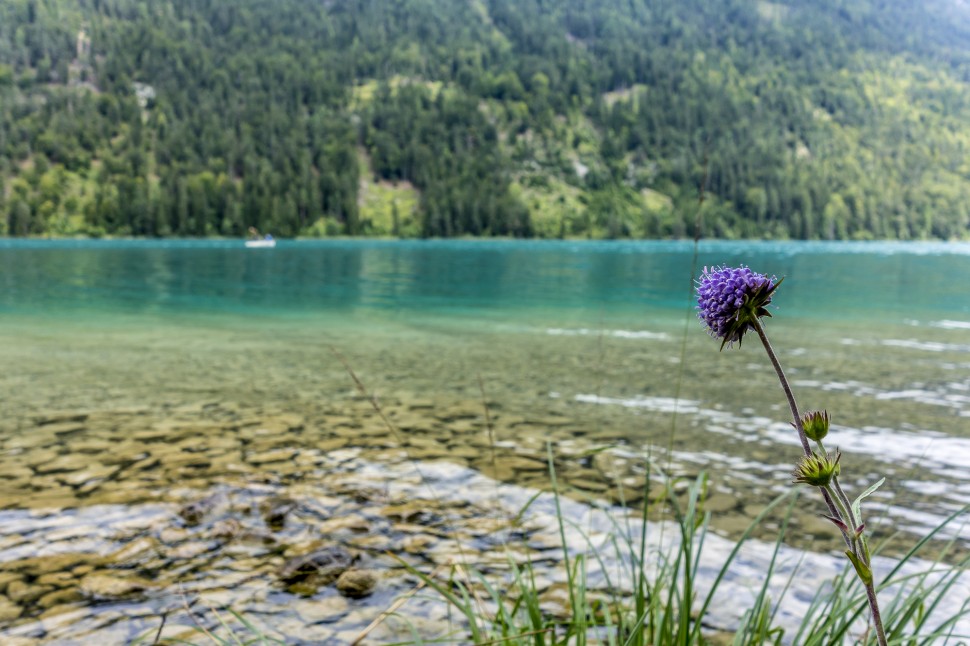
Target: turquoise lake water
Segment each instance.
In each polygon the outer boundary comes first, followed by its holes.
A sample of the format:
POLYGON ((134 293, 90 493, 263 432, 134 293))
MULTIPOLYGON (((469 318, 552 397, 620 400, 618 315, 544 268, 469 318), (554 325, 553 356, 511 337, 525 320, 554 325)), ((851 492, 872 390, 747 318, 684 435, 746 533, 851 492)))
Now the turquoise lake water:
MULTIPOLYGON (((69 314, 247 315, 285 316, 367 313, 431 314, 445 318, 517 319, 546 309, 567 317, 683 313, 687 278, 691 271, 693 244, 684 242, 382 242, 282 242, 272 251, 246 250, 233 241, 34 241, 0 240, 2 268, 0 310, 7 314, 41 314, 52 317, 69 314)), ((701 242, 697 266, 744 263, 787 279, 784 314, 801 319, 842 319, 852 321, 902 323, 917 319, 966 321, 970 316, 970 299, 964 284, 970 273, 970 247, 964 244, 701 242)))
MULTIPOLYGON (((134 553, 151 540, 168 560, 139 555, 147 575, 212 594, 275 630, 292 618, 294 635, 309 629, 293 600, 272 584, 276 552, 232 544, 214 553, 177 519, 179 505, 209 495, 268 496, 270 492, 340 508, 341 520, 358 512, 353 492, 339 504, 332 484, 344 468, 365 487, 415 487, 413 459, 441 482, 464 473, 443 497, 467 496, 475 508, 490 509, 488 476, 523 486, 518 501, 549 485, 545 447, 551 446, 560 480, 585 519, 591 504, 616 503, 644 486, 647 461, 675 476, 711 475, 711 527, 729 540, 709 538, 711 580, 721 558, 766 502, 791 489, 791 470, 800 453, 781 388, 756 338, 721 353, 695 317, 691 278, 705 266, 742 263, 784 279, 766 326, 803 409, 826 408, 834 417, 828 446, 842 449, 842 481, 851 496, 883 476, 888 480, 863 506, 877 539, 900 532, 887 554, 898 554, 970 500, 970 244, 700 242, 666 242, 360 241, 288 242, 268 250, 248 250, 238 241, 0 241, 0 572, 36 555, 134 553), (350 369, 400 429, 388 434, 356 387, 350 369), (227 562, 249 555, 243 583, 227 562)), ((6 634, 33 636, 55 643, 122 643, 157 627, 159 612, 185 603, 172 591, 110 603, 21 601, 22 614, 6 634)), ((818 517, 822 504, 807 493, 793 512, 781 565, 793 569, 807 547, 809 575, 782 605, 782 620, 795 625, 819 582, 845 565, 833 529, 818 517)), ((758 528, 762 542, 729 573, 728 595, 745 594, 761 580, 780 521, 774 517, 758 528)), ((955 541, 951 563, 970 553, 966 513, 938 535, 955 541)), ((305 509, 280 540, 297 542, 317 531, 305 509)), ((376 614, 408 587, 391 583, 368 607, 376 614)), ((955 613, 970 587, 964 576, 943 608, 955 613)), ((721 619, 726 627, 744 609, 727 602, 721 619)))
MULTIPOLYGON (((336 351, 377 395, 441 396, 478 401, 484 396, 508 414, 562 414, 577 422, 576 440, 638 452, 661 452, 679 473, 711 472, 724 492, 762 500, 786 488, 797 449, 782 394, 756 339, 722 353, 693 316, 690 273, 707 265, 742 264, 785 279, 767 326, 804 408, 828 408, 834 419, 833 442, 846 453, 843 463, 853 488, 886 474, 890 480, 869 507, 918 534, 970 498, 970 244, 701 242, 694 267, 694 245, 686 242, 350 241, 282 242, 273 250, 247 250, 237 241, 0 241, 0 397, 10 420, 24 419, 45 411, 146 405, 157 408, 206 399, 224 399, 296 410, 310 402, 350 397, 355 389, 336 351)), ((541 445, 543 433, 508 440, 541 445)))

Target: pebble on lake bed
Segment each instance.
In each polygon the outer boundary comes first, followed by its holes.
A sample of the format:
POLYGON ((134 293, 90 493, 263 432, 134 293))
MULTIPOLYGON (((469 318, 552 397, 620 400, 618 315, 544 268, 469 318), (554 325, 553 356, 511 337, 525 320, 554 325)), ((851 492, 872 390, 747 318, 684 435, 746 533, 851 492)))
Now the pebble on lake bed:
POLYGON ((153 582, 144 579, 120 577, 112 573, 102 571, 89 573, 79 582, 79 589, 84 596, 95 600, 109 600, 138 594, 156 586, 153 582))
POLYGON ((319 587, 328 585, 334 581, 343 573, 350 568, 356 558, 345 549, 339 546, 327 546, 306 554, 294 557, 285 562, 278 575, 280 580, 289 585, 299 584, 303 588, 307 586, 314 587, 319 587))
POLYGON ((377 575, 373 571, 360 569, 349 569, 340 574, 336 581, 336 586, 339 592, 345 596, 351 598, 362 598, 371 595, 377 583, 377 575))

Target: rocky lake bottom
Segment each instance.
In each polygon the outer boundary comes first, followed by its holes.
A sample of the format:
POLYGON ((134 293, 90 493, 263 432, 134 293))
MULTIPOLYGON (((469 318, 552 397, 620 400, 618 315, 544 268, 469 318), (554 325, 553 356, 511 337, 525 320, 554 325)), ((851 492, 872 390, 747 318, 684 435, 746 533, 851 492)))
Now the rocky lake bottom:
MULTIPOLYGON (((647 461, 626 451, 600 450, 581 439, 569 417, 508 415, 475 400, 400 398, 374 403, 351 395, 303 414, 222 401, 200 402, 158 410, 147 407, 35 414, 0 443, 0 636, 11 645, 151 642, 163 638, 205 641, 201 628, 218 634, 234 610, 264 634, 295 644, 369 644, 461 634, 462 622, 407 567, 445 580, 479 571, 507 585, 511 563, 533 565, 545 609, 564 616, 569 598, 561 565, 563 553, 552 494, 534 494, 551 488, 545 440, 555 441, 554 463, 569 524, 566 535, 571 553, 599 547, 606 560, 590 572, 590 593, 607 596, 612 587, 624 585, 622 556, 609 549, 612 539, 638 526, 643 495, 662 501, 664 483, 647 479, 647 461), (373 627, 367 628, 403 596, 407 602, 373 627), (524 432, 537 425, 548 430, 544 439, 524 432)), ((721 591, 727 601, 710 619, 710 631, 730 629, 763 575, 771 544, 754 542, 721 591)), ((722 534, 738 533, 750 523, 742 500, 713 488, 704 503, 722 534)), ((703 570, 712 578, 733 542, 711 536, 703 570)), ((796 618, 811 598, 814 583, 791 593, 781 620, 796 618)), ((837 558, 812 556, 815 577, 839 571, 837 558)), ((677 532, 652 522, 651 540, 670 542, 677 532)), ((793 550, 778 575, 780 585, 797 560, 793 550)), ((821 522, 808 528, 823 540, 831 531, 821 522)), ((772 522, 759 532, 772 541, 772 522)))
MULTIPOLYGON (((562 559, 561 544, 553 518, 519 517, 513 501, 525 504, 531 494, 521 482, 549 483, 544 447, 538 441, 530 448, 509 441, 519 427, 538 424, 569 430, 568 418, 506 418, 496 410, 486 415, 481 402, 438 403, 427 400, 384 402, 379 414, 367 400, 357 398, 309 419, 295 414, 209 401, 156 413, 147 408, 41 414, 30 419, 31 427, 0 439, 0 520, 0 620, 6 643, 85 643, 94 638, 124 644, 138 637, 192 637, 194 622, 217 631, 213 608, 233 608, 270 634, 307 643, 348 643, 399 596, 418 583, 405 564, 427 572, 470 564, 483 571, 507 571, 509 560, 555 563, 562 559), (348 592, 341 580, 305 583, 286 571, 320 550, 347 560, 342 569, 363 574, 368 589, 348 592)), ((598 452, 585 466, 557 466, 565 487, 636 503, 646 488, 645 470, 637 462, 598 452)), ((448 630, 447 607, 423 596, 409 602, 407 627, 390 617, 369 638, 404 637, 414 628, 429 638, 448 630)), ((550 608, 565 607, 563 582, 549 572, 541 587, 550 608)), ((722 512, 736 505, 731 498, 716 495, 708 503, 722 512)))

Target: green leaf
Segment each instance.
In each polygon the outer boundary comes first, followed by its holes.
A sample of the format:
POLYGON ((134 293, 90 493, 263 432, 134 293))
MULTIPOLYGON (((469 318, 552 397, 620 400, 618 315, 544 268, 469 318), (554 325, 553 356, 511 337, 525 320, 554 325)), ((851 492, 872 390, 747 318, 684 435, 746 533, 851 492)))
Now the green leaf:
POLYGON ((867 586, 871 585, 873 581, 873 575, 871 569, 849 549, 844 552, 852 563, 861 581, 867 586))
POLYGON ((886 481, 884 477, 867 489, 854 500, 851 507, 857 523, 862 523, 861 510, 861 501, 873 493, 886 481))

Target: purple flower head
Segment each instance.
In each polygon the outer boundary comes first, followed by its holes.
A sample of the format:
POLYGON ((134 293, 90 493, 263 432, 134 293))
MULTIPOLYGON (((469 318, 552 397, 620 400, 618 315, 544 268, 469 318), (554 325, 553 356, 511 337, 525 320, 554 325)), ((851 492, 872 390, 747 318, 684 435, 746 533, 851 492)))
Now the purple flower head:
POLYGON ((742 266, 737 268, 718 267, 704 268, 697 289, 698 316, 707 326, 712 337, 722 339, 721 348, 736 341, 740 345, 743 336, 749 329, 753 329, 752 322, 759 317, 772 315, 764 308, 771 302, 771 296, 782 281, 753 272, 750 268, 742 266))

